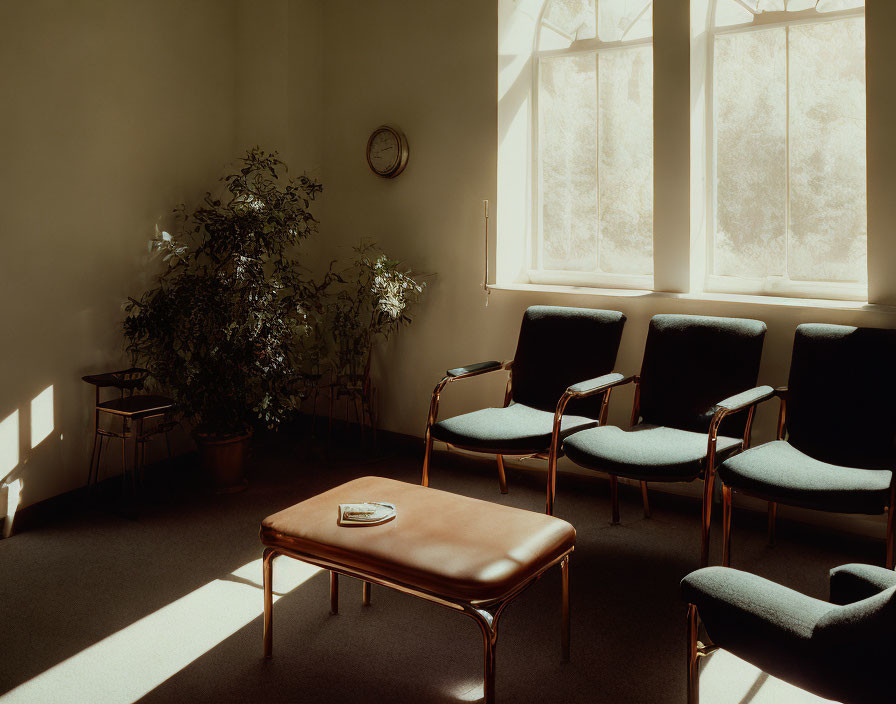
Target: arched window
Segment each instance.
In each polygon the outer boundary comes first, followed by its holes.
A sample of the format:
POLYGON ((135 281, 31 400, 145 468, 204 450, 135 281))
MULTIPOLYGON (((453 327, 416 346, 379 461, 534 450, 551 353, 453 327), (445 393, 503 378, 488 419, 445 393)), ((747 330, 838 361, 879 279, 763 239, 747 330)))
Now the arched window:
POLYGON ((653 72, 651 0, 547 0, 535 26, 534 68, 532 240, 530 250, 529 279, 536 283, 558 283, 651 289, 653 266, 653 72))
POLYGON ((706 290, 711 291, 867 299, 867 229, 865 115, 865 25, 863 0, 715 0, 709 33, 712 99, 707 101, 708 151, 706 290))

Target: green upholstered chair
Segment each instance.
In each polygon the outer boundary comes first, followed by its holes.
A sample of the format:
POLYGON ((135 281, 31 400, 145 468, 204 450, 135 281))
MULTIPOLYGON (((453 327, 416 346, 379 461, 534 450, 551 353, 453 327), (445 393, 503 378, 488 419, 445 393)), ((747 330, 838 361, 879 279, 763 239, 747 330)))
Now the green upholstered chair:
POLYGON ((708 563, 708 545, 714 471, 717 461, 739 451, 748 443, 754 406, 774 391, 770 386, 755 388, 766 327, 760 320, 684 315, 657 315, 650 322, 640 376, 631 379, 636 384, 634 405, 629 429, 607 426, 581 430, 567 436, 563 443, 563 451, 576 465, 610 474, 613 524, 619 522, 617 477, 640 480, 645 516, 650 516, 646 482, 688 482, 698 478, 704 478, 703 525, 701 566, 708 563))
POLYGON ((698 669, 699 658, 717 648, 725 649, 769 674, 819 696, 845 703, 870 704, 894 701, 893 665, 896 661, 896 572, 871 565, 851 564, 835 568, 830 575, 830 602, 815 599, 755 575, 721 566, 700 569, 686 576, 681 584, 683 598, 688 604, 688 703, 697 704, 699 700, 698 669), (698 640, 701 623, 712 645, 705 645, 698 640))
POLYGON ((430 459, 433 441, 438 440, 460 449, 497 455, 501 493, 507 493, 503 456, 548 458, 547 514, 552 514, 556 479, 556 463, 562 437, 577 429, 597 426, 605 416, 610 387, 624 377, 612 373, 625 321, 622 312, 568 307, 532 306, 524 314, 514 360, 505 362, 491 361, 448 370, 433 392, 426 429, 422 485, 428 485, 430 459), (510 371, 503 407, 486 408, 443 420, 437 420, 440 395, 446 384, 498 370, 510 371), (602 392, 581 399, 570 386, 600 376, 602 392))
POLYGON ((888 514, 885 566, 894 567, 894 469, 896 465, 896 403, 896 330, 879 329, 823 324, 804 324, 796 329, 788 386, 775 392, 781 398, 777 440, 756 447, 723 462, 717 471, 723 484, 723 564, 729 565, 734 492, 740 492, 769 502, 769 542, 773 544, 776 508, 779 503, 824 511, 863 514, 888 514))

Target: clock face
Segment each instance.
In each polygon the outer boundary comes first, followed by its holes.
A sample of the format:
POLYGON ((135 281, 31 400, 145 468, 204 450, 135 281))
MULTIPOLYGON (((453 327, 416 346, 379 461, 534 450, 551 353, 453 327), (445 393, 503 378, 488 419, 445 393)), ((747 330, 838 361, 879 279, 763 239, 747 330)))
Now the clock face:
POLYGON ((380 130, 375 133, 370 143, 369 152, 369 160, 372 167, 378 174, 385 174, 391 172, 398 164, 400 156, 400 146, 399 141, 395 134, 386 130, 380 130))
POLYGON ((368 164, 374 173, 385 178, 393 178, 402 172, 407 164, 408 154, 408 145, 405 137, 397 128, 386 126, 381 126, 372 133, 367 143, 367 158, 368 164))

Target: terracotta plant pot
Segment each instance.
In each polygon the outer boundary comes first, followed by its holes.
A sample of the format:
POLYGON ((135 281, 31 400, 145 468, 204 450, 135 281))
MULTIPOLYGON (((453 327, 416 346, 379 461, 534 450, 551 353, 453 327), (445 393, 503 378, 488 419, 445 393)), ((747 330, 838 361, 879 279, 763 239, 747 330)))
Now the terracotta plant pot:
POLYGON ((218 493, 231 493, 244 490, 249 485, 244 475, 245 465, 253 432, 249 429, 246 433, 224 436, 199 433, 194 434, 199 449, 202 469, 212 481, 218 493))

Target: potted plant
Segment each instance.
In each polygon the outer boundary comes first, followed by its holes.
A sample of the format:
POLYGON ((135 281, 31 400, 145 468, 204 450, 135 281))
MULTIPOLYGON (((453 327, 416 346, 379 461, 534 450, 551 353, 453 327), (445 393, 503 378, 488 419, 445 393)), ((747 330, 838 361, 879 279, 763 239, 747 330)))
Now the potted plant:
POLYGON ((177 224, 174 235, 162 231, 151 243, 151 250, 162 255, 164 264, 155 286, 138 298, 129 298, 123 327, 133 361, 149 369, 156 383, 173 395, 186 418, 192 423, 204 467, 212 473, 220 490, 244 486, 243 465, 254 425, 277 426, 297 406, 307 331, 321 314, 321 287, 302 277, 297 245, 318 229, 309 207, 323 186, 308 177, 288 178, 285 166, 277 157, 256 147, 248 151, 235 171, 222 177, 222 192, 217 196, 207 193, 202 203, 190 212, 182 205, 175 209, 177 224))
POLYGON ((335 273, 332 264, 323 288, 336 287, 336 292, 329 295, 325 310, 326 328, 329 334, 332 393, 335 398, 346 396, 358 398, 374 426, 373 393, 370 378, 371 352, 377 340, 386 340, 401 327, 412 322, 409 307, 419 299, 427 283, 416 280, 414 271, 404 268, 402 262, 386 256, 375 243, 364 240, 354 249, 354 256, 347 268, 335 273))

